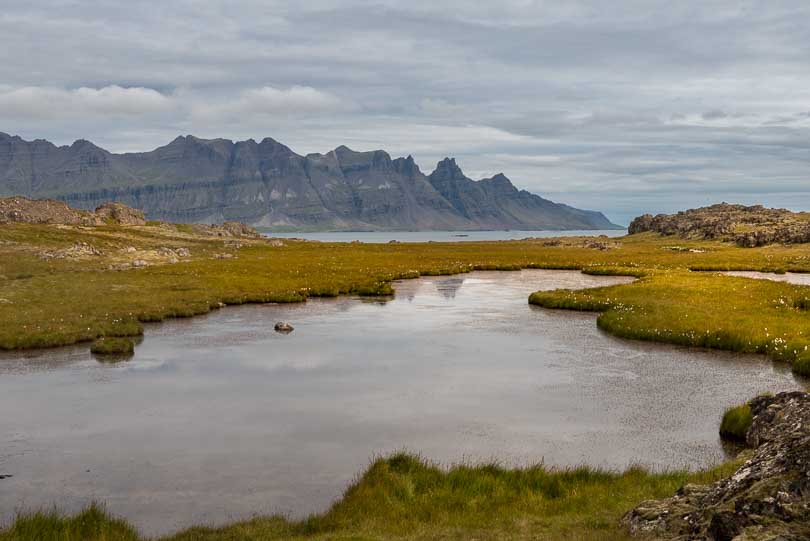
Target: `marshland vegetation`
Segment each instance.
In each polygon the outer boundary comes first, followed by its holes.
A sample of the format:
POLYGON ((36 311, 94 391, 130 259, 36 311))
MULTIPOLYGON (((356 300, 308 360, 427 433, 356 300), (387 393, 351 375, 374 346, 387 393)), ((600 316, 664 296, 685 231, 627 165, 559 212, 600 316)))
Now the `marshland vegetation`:
MULTIPOLYGON (((486 540, 527 539, 615 540, 628 538, 619 524, 620 517, 639 501, 667 496, 686 483, 708 483, 730 475, 740 464, 734 461, 700 473, 673 472, 653 474, 636 467, 619 474, 586 467, 556 470, 540 465, 524 468, 506 468, 496 463, 480 465, 457 465, 446 470, 419 457, 407 454, 398 454, 376 460, 328 511, 299 520, 290 520, 282 516, 262 517, 221 527, 195 527, 161 539, 165 541, 248 541, 294 540, 298 541, 355 540, 477 539, 486 540)), ((65 516, 53 511, 21 515, 6 531, 0 531, 0 541, 140 541, 144 539, 125 521, 115 519, 98 506, 92 506, 75 516, 65 516)))

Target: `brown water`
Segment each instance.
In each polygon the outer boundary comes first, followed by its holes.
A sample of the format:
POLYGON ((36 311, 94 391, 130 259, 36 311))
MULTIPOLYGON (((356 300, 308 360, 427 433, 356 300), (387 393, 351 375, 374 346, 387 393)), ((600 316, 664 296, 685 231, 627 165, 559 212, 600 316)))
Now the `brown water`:
POLYGON ((151 326, 132 360, 113 365, 96 362, 84 346, 26 354, 0 355, 0 473, 12 477, 0 480, 0 521, 10 521, 16 509, 60 508, 71 512, 96 499, 152 536, 197 523, 217 524, 258 514, 284 511, 295 516, 325 509, 374 455, 407 449, 444 463, 496 459, 515 466, 542 461, 554 465, 587 464, 619 469, 638 462, 656 468, 700 468, 725 459, 717 431, 721 411, 760 392, 799 388, 788 369, 756 356, 735 355, 618 340, 598 331, 594 315, 534 308, 527 304, 528 293, 540 289, 593 287, 627 281, 623 278, 586 276, 575 272, 534 270, 508 273, 481 272, 450 277, 424 278, 397 284, 397 297, 389 302, 344 298, 293 305, 257 305, 228 308, 203 317, 151 326), (297 329, 288 336, 271 330, 278 320, 290 321, 297 329))

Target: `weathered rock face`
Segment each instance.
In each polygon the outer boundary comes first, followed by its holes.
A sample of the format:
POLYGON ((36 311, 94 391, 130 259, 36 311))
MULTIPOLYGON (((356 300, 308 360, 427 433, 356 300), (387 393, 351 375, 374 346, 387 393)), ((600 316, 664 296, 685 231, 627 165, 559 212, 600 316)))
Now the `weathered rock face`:
POLYGON ((810 394, 801 391, 755 398, 750 404, 753 416, 753 423, 747 434, 747 443, 754 448, 753 455, 730 477, 709 486, 686 485, 671 499, 644 502, 624 517, 623 521, 633 534, 650 536, 657 539, 736 541, 776 540, 795 541, 810 539, 810 394))
POLYGON ((121 225, 145 225, 146 221, 142 211, 131 208, 119 203, 110 202, 102 205, 95 209, 95 216, 102 221, 115 223, 121 225))
POLYGON ((34 200, 23 197, 12 197, 8 198, 0 198, 0 224, 12 222, 39 224, 94 225, 96 221, 94 215, 90 212, 73 209, 63 202, 54 200, 34 200))
POLYGON ((107 203, 99 207, 93 212, 75 209, 70 207, 62 201, 29 199, 24 197, 13 197, 9 198, 0 198, 0 224, 12 222, 40 224, 57 224, 90 226, 107 224, 130 225, 145 225, 145 220, 142 212, 128 207, 119 203, 107 203))
POLYGON ((655 216, 646 214, 634 219, 628 228, 630 234, 652 231, 665 235, 676 235, 684 238, 728 240, 744 247, 754 247, 777 243, 789 244, 810 242, 810 216, 805 213, 796 213, 783 209, 771 209, 760 206, 745 206, 722 203, 717 205, 684 211, 671 215, 660 214, 655 216))
POLYGON ((411 157, 393 159, 384 151, 356 152, 342 145, 329 153, 301 156, 271 138, 234 142, 222 139, 204 140, 190 136, 179 137, 164 147, 145 153, 114 154, 83 140, 62 148, 42 140, 30 141, 0 133, 0 195, 19 195, 60 199, 77 208, 91 209, 112 200, 143 210, 149 218, 182 223, 218 223, 235 220, 256 226, 343 229, 609 229, 617 227, 598 212, 583 211, 554 203, 515 188, 504 175, 475 182, 464 176, 453 160, 444 160, 433 174, 425 177, 411 157))

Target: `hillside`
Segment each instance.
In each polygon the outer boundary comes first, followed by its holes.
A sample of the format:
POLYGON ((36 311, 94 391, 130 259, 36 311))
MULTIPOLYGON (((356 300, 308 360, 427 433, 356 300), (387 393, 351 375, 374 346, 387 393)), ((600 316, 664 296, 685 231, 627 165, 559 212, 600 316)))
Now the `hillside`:
POLYGON ((45 140, 29 141, 0 132, 0 195, 58 199, 76 208, 91 210, 106 202, 116 201, 144 211, 147 218, 178 222, 216 223, 233 220, 268 228, 360 230, 475 230, 488 229, 549 230, 619 228, 598 212, 581 210, 558 204, 517 188, 502 174, 478 181, 467 178, 452 158, 441 161, 433 173, 425 176, 411 157, 392 159, 386 151, 356 152, 343 145, 325 154, 298 155, 286 146, 270 138, 235 142, 223 139, 204 140, 191 136, 179 137, 167 145, 149 152, 114 154, 82 139, 69 146, 57 146, 45 140))

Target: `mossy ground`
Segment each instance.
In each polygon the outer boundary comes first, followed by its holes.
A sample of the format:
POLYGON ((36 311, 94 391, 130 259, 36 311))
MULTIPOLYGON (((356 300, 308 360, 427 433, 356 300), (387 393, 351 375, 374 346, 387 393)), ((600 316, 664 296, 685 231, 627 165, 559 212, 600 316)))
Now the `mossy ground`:
MULTIPOLYGON (((668 496, 686 482, 710 482, 730 474, 738 464, 728 464, 710 471, 690 474, 682 472, 651 474, 637 467, 622 473, 612 473, 583 467, 557 471, 540 466, 518 469, 496 465, 458 466, 445 470, 411 455, 400 454, 384 459, 376 460, 328 511, 297 522, 280 517, 263 517, 219 528, 194 528, 166 537, 162 541, 367 540, 467 539, 490 540, 525 539, 615 540, 627 538, 618 523, 622 515, 641 500, 668 496)), ((75 516, 67 517, 54 513, 24 515, 0 535, 0 541, 134 541, 142 539, 130 525, 110 518, 100 507, 94 506, 75 516)))

